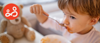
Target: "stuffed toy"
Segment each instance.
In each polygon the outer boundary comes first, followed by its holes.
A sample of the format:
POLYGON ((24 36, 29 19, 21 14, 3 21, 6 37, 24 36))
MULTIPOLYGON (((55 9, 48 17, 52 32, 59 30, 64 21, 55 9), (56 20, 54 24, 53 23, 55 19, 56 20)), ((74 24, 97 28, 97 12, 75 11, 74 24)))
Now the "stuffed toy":
POLYGON ((5 18, 1 20, 0 27, 0 42, 3 43, 14 43, 14 40, 17 39, 24 37, 28 40, 30 41, 34 41, 35 39, 35 31, 34 33, 33 29, 28 28, 31 27, 29 23, 26 19, 26 18, 22 16, 22 11, 23 5, 16 5, 18 6, 20 11, 19 16, 15 19, 14 20, 10 20, 4 17, 3 11, 4 7, 8 4, 1 6, 0 5, 0 9, 2 16, 5 18), (26 24, 27 27, 25 27, 26 24))

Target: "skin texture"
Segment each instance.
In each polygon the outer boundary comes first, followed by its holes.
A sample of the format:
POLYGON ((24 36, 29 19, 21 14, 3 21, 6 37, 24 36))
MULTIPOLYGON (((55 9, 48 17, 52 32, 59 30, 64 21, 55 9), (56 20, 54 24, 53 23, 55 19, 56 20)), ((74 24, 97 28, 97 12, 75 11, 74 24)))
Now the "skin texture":
POLYGON ((43 10, 41 5, 37 4, 35 4, 30 7, 30 12, 35 14, 39 22, 43 23, 47 20, 49 15, 43 10))
POLYGON ((69 32, 71 32, 81 34, 85 34, 92 30, 93 26, 94 25, 98 22, 99 18, 100 17, 92 18, 87 14, 89 13, 79 13, 79 14, 74 11, 71 5, 69 8, 70 12, 66 9, 68 8, 66 8, 62 10, 64 13, 63 23, 66 24, 64 26, 69 28, 69 32))
MULTIPOLYGON (((22 5, 18 5, 20 10, 20 12, 19 16, 21 20, 18 24, 14 24, 9 21, 11 20, 6 19, 6 18, 1 20, 0 27, 0 39, 2 43, 9 43, 7 42, 12 43, 14 42, 14 39, 17 39, 22 37, 25 36, 27 40, 32 41, 34 41, 35 37, 35 32, 31 29, 27 28, 30 27, 31 27, 29 23, 26 19, 26 18, 22 16, 22 10, 23 6, 22 5), (3 33, 5 32, 6 29, 7 31, 7 33, 3 33), (26 25, 28 27, 23 26, 26 25)), ((3 6, 0 6, 0 10, 2 15, 4 16, 3 13, 3 8, 2 10, 3 6)), ((16 18, 15 21, 16 22, 20 19, 17 20, 16 18)))
MULTIPOLYGON (((69 7, 70 13, 66 7, 64 7, 66 8, 62 10, 64 13, 63 21, 64 27, 66 27, 69 32, 72 33, 85 34, 92 30, 93 26, 94 25, 98 22, 99 18, 100 17, 92 18, 87 14, 89 13, 79 13, 79 14, 75 12, 72 8, 72 6, 69 7)), ((44 15, 48 15, 42 8, 42 6, 38 4, 35 4, 31 6, 30 9, 31 13, 34 13, 35 14, 37 18, 40 23, 44 23, 48 18, 49 17, 44 15)))

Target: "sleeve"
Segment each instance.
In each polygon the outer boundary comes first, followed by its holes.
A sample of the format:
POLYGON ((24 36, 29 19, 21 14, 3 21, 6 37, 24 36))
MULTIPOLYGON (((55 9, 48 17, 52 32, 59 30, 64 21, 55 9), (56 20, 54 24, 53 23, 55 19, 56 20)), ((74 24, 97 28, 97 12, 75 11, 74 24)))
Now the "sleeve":
MULTIPOLYGON (((40 25, 42 26, 42 27, 55 29, 56 30, 60 30, 62 33, 65 29, 66 28, 60 25, 55 21, 56 19, 57 21, 56 17, 54 21, 54 19, 49 17, 48 17, 47 21, 40 25)), ((57 19, 60 21, 57 22, 61 21, 61 19, 57 19)))

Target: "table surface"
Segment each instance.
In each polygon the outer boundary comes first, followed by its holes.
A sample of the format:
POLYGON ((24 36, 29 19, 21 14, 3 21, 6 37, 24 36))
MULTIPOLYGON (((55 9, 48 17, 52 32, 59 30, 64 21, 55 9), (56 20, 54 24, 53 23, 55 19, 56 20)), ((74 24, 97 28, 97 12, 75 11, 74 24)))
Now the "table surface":
POLYGON ((13 42, 16 43, 40 43, 41 40, 44 36, 40 34, 40 33, 35 30, 33 31, 35 31, 36 39, 32 42, 29 41, 24 37, 20 39, 17 39, 13 42))

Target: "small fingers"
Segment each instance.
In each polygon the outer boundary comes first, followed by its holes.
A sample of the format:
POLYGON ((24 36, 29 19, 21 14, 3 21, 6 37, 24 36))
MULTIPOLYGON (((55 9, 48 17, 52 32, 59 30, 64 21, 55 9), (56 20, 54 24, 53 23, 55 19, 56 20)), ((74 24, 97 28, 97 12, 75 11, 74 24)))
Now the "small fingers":
POLYGON ((37 6, 33 5, 33 10, 36 15, 36 7, 37 6))
POLYGON ((40 8, 38 4, 36 7, 37 11, 36 9, 37 14, 41 15, 40 14, 40 8))
POLYGON ((41 5, 40 6, 40 14, 42 15, 43 14, 47 16, 48 16, 50 15, 46 13, 43 9, 41 5))
POLYGON ((49 16, 49 14, 44 11, 43 10, 44 15, 49 16))
POLYGON ((38 4, 34 4, 34 5, 30 7, 30 9, 31 13, 35 13, 36 15, 40 15, 45 14, 43 15, 49 16, 49 14, 48 14, 43 10, 42 6, 38 4))
POLYGON ((31 7, 29 8, 32 8, 30 9, 32 13, 34 12, 36 14, 40 15, 41 11, 40 13, 40 5, 39 4, 35 4, 31 7), (33 11, 32 9, 33 8, 33 11))
POLYGON ((33 7, 31 5, 30 10, 31 11, 29 12, 34 13, 33 11, 33 7))
POLYGON ((43 10, 41 5, 39 5, 40 7, 40 15, 44 14, 43 13, 43 10))

